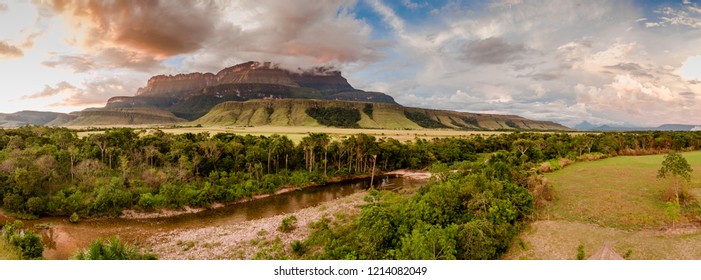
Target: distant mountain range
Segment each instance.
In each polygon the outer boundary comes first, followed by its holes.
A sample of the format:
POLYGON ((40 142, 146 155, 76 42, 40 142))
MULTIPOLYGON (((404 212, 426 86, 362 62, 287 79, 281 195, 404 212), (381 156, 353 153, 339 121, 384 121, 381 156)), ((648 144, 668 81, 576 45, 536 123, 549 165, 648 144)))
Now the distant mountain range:
POLYGON ((701 130, 701 125, 675 124, 665 124, 655 127, 647 127, 625 126, 603 125, 594 125, 585 121, 573 127, 576 129, 583 131, 696 131, 701 130))
POLYGON ((571 130, 563 125, 548 121, 535 121, 512 115, 475 114, 462 112, 405 107, 397 104, 392 97, 384 93, 363 91, 352 87, 339 71, 321 67, 307 70, 291 71, 280 68, 273 63, 248 62, 223 69, 217 73, 195 73, 172 75, 160 75, 150 78, 145 87, 139 88, 134 96, 117 96, 109 99, 104 108, 92 108, 68 114, 24 111, 13 114, 0 115, 0 126, 13 127, 30 124, 37 125, 74 126, 122 125, 187 123, 209 125, 243 125, 335 126, 340 127, 409 129, 433 128, 473 130, 571 130))

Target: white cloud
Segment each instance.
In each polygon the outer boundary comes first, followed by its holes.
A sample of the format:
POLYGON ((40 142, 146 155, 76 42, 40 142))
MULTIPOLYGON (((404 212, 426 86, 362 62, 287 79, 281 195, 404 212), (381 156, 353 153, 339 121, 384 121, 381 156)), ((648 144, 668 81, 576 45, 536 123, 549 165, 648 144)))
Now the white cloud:
POLYGON ((691 81, 701 81, 701 55, 692 56, 687 58, 682 65, 680 70, 681 76, 684 80, 691 81))
POLYGON ((654 12, 661 15, 659 17, 656 21, 651 21, 646 23, 646 27, 650 28, 653 27, 660 27, 673 25, 676 26, 685 26, 693 28, 701 28, 701 8, 696 7, 695 5, 689 2, 684 2, 685 6, 681 9, 677 9, 670 7, 665 7, 654 12))

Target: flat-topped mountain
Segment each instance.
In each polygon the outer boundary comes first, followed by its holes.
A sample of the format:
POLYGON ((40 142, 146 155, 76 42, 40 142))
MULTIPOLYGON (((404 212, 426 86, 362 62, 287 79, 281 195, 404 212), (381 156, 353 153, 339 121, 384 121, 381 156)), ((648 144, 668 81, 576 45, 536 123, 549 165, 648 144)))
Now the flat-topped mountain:
POLYGON ((139 89, 135 96, 120 96, 109 99, 106 108, 112 109, 119 108, 157 107, 171 112, 178 117, 190 120, 196 119, 204 115, 214 106, 225 101, 243 101, 253 99, 286 99, 291 98, 359 101, 396 103, 392 97, 382 93, 364 91, 353 88, 339 72, 320 67, 305 71, 293 72, 279 67, 271 63, 248 62, 223 69, 216 74, 210 73, 196 73, 172 75, 161 75, 150 78, 146 86, 139 89))
POLYGON ((195 73, 153 76, 132 96, 118 96, 110 98, 104 108, 92 108, 66 114, 39 112, 21 112, 13 114, 0 115, 1 126, 19 126, 28 124, 61 126, 134 125, 156 125, 184 123, 210 125, 258 126, 262 125, 285 126, 320 126, 358 128, 415 129, 502 130, 570 130, 566 127, 550 121, 536 121, 513 115, 478 114, 462 112, 405 107, 397 104, 391 96, 378 92, 369 92, 353 88, 339 71, 323 67, 294 71, 281 68, 272 63, 248 62, 223 69, 216 73, 195 73))

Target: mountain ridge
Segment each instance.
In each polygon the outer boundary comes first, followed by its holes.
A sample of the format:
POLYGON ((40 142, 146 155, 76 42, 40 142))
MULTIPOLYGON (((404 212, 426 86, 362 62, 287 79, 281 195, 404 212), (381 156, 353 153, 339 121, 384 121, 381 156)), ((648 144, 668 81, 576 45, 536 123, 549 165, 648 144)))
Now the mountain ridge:
POLYGON ((148 81, 146 86, 139 88, 134 96, 116 96, 109 99, 105 107, 110 109, 123 108, 156 107, 170 111, 178 117, 190 120, 194 120, 202 116, 219 103, 229 101, 243 101, 251 99, 282 99, 293 98, 362 101, 396 103, 392 97, 383 93, 375 92, 368 92, 353 88, 339 71, 328 68, 321 67, 295 72, 283 69, 269 62, 257 62, 251 61, 222 69, 216 73, 192 73, 172 75, 159 75, 151 77, 148 81))

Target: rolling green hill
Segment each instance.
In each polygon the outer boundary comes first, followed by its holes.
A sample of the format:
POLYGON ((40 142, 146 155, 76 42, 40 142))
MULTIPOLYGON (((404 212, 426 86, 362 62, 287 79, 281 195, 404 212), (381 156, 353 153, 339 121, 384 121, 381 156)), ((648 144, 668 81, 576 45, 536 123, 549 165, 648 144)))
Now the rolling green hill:
POLYGON ((88 110, 72 113, 76 118, 61 124, 55 123, 52 125, 69 126, 80 126, 103 125, 129 125, 152 124, 167 124, 185 122, 187 121, 177 117, 170 112, 161 109, 153 108, 124 108, 120 109, 104 109, 88 110))
POLYGON ((495 115, 415 108, 386 103, 375 103, 344 101, 297 99, 285 99, 281 100, 251 100, 243 102, 227 102, 217 105, 208 113, 192 123, 211 126, 326 126, 357 128, 403 129, 442 129, 477 130, 568 130, 567 127, 548 121, 535 121, 512 115, 495 115))

